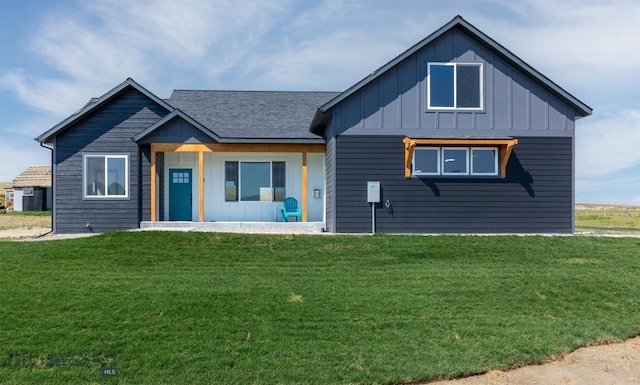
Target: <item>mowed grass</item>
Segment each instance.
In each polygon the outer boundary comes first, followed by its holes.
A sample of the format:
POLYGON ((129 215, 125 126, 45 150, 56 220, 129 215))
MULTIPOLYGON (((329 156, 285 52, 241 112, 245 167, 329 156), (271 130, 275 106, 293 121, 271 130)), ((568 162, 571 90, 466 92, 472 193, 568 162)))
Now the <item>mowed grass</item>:
POLYGON ((611 234, 621 234, 640 235, 640 207, 636 206, 602 205, 594 204, 578 204, 575 208, 576 232, 589 232, 611 234))
POLYGON ((127 232, 73 240, 37 242, 0 242, 0 379, 3 384, 52 383, 199 384, 397 384, 483 372, 491 368, 510 368, 559 356, 579 346, 627 338, 640 333, 640 238, 567 237, 341 236, 241 235, 207 233, 127 232), (117 376, 102 376, 100 368, 117 369, 117 376))

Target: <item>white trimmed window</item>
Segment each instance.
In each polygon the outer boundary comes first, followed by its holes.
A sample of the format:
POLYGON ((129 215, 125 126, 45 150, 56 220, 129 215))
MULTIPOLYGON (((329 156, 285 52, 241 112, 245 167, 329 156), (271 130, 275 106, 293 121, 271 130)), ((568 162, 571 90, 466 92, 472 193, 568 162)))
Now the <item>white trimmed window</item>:
POLYGON ((128 155, 84 155, 83 160, 83 180, 84 192, 83 196, 86 198, 128 198, 128 193, 129 178, 128 171, 128 155))
POLYGON ((491 147, 477 147, 475 148, 471 148, 470 166, 472 175, 487 175, 491 176, 498 175, 498 149, 491 147))
POLYGON ((286 169, 286 163, 282 161, 262 162, 236 161, 227 161, 225 164, 225 201, 230 202, 245 201, 243 202, 258 201, 266 202, 273 201, 283 201, 286 195, 285 177, 286 169))
POLYGON ((498 176, 498 161, 499 153, 497 147, 416 147, 413 153, 412 174, 418 176, 440 175, 447 176, 462 176, 466 175, 477 176, 498 176))
POLYGON ((442 148, 442 175, 469 175, 469 166, 468 168, 469 161, 468 157, 469 149, 467 148, 442 148))
POLYGON ((428 63, 427 90, 428 109, 449 110, 483 110, 483 68, 482 63, 428 63))
POLYGON ((413 169, 412 171, 414 175, 440 175, 440 147, 421 147, 414 150, 413 169))

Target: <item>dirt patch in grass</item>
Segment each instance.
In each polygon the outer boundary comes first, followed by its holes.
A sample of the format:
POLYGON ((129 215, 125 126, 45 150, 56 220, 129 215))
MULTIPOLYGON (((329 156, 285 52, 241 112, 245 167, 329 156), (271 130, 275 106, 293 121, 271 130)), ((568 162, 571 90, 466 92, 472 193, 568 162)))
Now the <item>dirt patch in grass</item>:
POLYGON ((427 383, 431 385, 483 385, 488 384, 497 385, 518 384, 522 385, 535 384, 541 385, 548 384, 599 384, 622 385, 640 383, 640 335, 621 343, 607 345, 584 347, 566 355, 558 360, 540 365, 533 365, 519 368, 511 371, 491 370, 484 374, 455 380, 449 380, 427 383))
POLYGON ((602 261, 597 259, 579 258, 571 258, 567 259, 564 259, 558 260, 558 262, 570 264, 582 265, 585 264, 597 264, 602 263, 602 261))
POLYGON ((49 227, 32 227, 30 228, 17 228, 4 230, 0 230, 0 239, 12 239, 32 237, 36 237, 50 232, 51 228, 49 227))

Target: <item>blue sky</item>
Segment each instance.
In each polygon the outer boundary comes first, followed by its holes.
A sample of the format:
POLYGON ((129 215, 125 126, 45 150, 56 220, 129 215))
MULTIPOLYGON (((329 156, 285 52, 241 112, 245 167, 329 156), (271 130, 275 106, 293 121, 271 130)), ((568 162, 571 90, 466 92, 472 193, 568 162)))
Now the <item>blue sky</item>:
POLYGON ((92 97, 100 96, 130 76, 159 97, 167 98, 173 89, 289 90, 343 91, 459 14, 595 110, 594 115, 576 122, 576 201, 640 205, 640 18, 640 1, 555 0, 435 1, 312 1, 290 0, 177 1, 95 0, 90 1, 0 0, 0 181, 10 181, 29 165, 50 164, 50 153, 32 139, 82 107, 92 97))

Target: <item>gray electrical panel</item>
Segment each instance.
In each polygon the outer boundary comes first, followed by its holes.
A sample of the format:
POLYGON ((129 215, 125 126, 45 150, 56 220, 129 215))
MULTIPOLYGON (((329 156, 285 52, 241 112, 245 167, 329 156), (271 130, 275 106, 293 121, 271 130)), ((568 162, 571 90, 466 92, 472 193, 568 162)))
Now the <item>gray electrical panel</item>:
POLYGON ((367 183, 367 202, 370 203, 379 203, 381 200, 380 186, 380 182, 378 181, 370 181, 368 182, 367 183))

